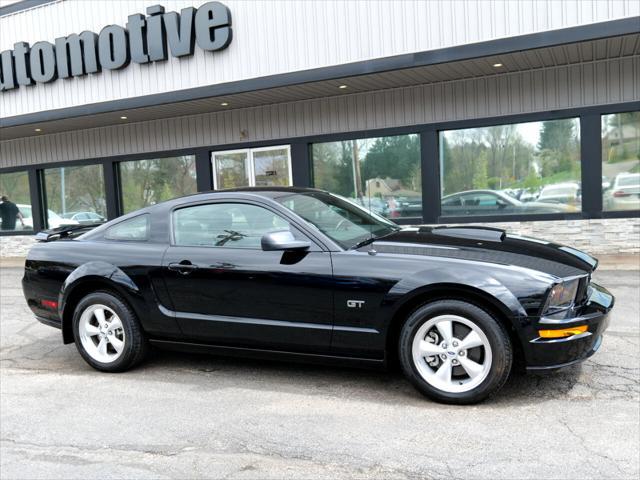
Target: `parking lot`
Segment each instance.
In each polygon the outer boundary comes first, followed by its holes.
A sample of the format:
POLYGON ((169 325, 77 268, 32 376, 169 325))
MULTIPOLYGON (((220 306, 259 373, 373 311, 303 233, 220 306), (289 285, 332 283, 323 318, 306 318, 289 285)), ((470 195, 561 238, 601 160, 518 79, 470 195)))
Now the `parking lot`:
POLYGON ((73 345, 62 345, 59 331, 35 322, 22 297, 19 268, 1 268, 0 273, 0 434, 0 478, 19 478, 417 478, 638 478, 640 459, 640 273, 636 270, 598 272, 595 279, 617 295, 617 304, 601 351, 585 363, 551 376, 513 375, 500 395, 482 405, 467 407, 442 406, 422 398, 398 373, 310 366, 158 352, 142 367, 124 374, 99 374, 84 363, 73 345))

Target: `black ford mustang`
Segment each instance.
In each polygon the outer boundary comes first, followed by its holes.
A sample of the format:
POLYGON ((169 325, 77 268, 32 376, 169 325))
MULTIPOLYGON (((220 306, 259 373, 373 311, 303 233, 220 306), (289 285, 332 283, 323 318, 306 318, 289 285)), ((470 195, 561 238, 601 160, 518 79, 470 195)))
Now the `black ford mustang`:
POLYGON ((597 260, 575 249, 508 234, 498 229, 466 227, 420 227, 402 228, 338 196, 320 190, 288 188, 258 188, 204 193, 172 200, 123 216, 78 236, 81 225, 43 232, 27 257, 23 286, 28 304, 41 322, 61 329, 64 343, 74 342, 83 358, 94 368, 109 372, 127 370, 142 360, 149 344, 161 347, 243 355, 380 366, 398 358, 406 377, 422 392, 435 400, 453 403, 474 403, 501 389, 517 356, 529 370, 551 370, 583 360, 598 350, 614 299, 605 289, 589 281, 597 260))

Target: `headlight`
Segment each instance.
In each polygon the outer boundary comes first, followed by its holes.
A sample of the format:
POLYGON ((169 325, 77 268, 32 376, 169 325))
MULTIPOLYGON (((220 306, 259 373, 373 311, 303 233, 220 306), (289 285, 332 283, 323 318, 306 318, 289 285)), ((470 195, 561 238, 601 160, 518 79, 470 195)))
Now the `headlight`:
POLYGON ((575 300, 579 286, 580 278, 570 280, 561 282, 553 286, 548 296, 545 308, 545 312, 551 312, 567 308, 571 306, 575 300))

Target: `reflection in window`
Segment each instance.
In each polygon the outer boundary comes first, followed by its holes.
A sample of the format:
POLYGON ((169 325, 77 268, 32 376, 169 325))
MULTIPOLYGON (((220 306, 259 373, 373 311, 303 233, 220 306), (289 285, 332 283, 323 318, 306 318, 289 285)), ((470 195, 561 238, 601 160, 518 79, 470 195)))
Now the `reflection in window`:
POLYGON ((214 188, 223 189, 250 186, 292 186, 291 171, 290 146, 265 147, 230 151, 212 152, 212 163, 214 171, 214 188))
POLYGON ((149 223, 148 214, 144 214, 121 222, 109 228, 104 237, 109 240, 128 241, 144 241, 148 239, 148 235, 149 223))
POLYGON ((119 166, 119 170, 122 189, 122 202, 124 214, 169 199, 195 193, 197 189, 195 158, 193 154, 184 156, 121 162, 119 166))
POLYGON ((514 214, 541 214, 580 211, 581 202, 580 135, 578 118, 445 131, 440 133, 440 153, 442 189, 441 214, 447 216, 514 214))
POLYGON ((262 236, 271 231, 290 230, 289 223, 281 217, 267 209, 249 204, 218 203, 182 208, 174 213, 174 232, 176 245, 260 249, 262 236))
POLYGON ((602 116, 602 169, 603 207, 605 211, 626 210, 635 210, 640 209, 640 112, 627 112, 623 113, 606 115, 602 116))
POLYGON ((0 230, 7 231, 33 230, 33 223, 28 174, 27 172, 0 173, 0 230))
POLYGON ((366 208, 389 218, 422 217, 422 193, 420 159, 420 142, 418 134, 404 135, 312 144, 312 153, 314 186, 352 199, 366 208))
POLYGON ((87 165, 89 166, 63 167, 44 170, 44 178, 47 208, 46 216, 48 228, 55 228, 65 225, 100 223, 106 221, 106 205, 102 166, 98 165, 87 165))

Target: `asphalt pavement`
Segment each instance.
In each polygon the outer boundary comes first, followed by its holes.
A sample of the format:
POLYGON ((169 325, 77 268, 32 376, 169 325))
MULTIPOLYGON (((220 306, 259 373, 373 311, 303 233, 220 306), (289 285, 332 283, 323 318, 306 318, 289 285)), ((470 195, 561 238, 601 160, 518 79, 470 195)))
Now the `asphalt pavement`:
POLYGON ((639 478, 640 467, 640 271, 598 271, 594 278, 617 295, 617 305, 600 351, 582 365, 551 375, 539 376, 513 375, 499 395, 478 406, 458 407, 436 404, 420 396, 398 372, 381 372, 159 352, 138 369, 122 374, 99 374, 84 363, 73 345, 62 345, 60 331, 35 322, 22 297, 19 268, 0 268, 0 479, 66 478, 229 478, 238 479, 291 478, 326 479, 345 478, 415 479, 432 478, 580 478, 639 478))

